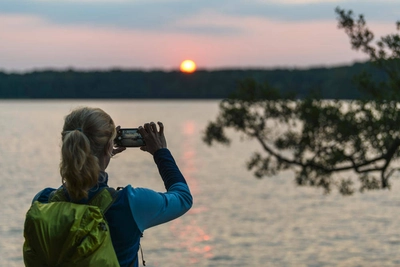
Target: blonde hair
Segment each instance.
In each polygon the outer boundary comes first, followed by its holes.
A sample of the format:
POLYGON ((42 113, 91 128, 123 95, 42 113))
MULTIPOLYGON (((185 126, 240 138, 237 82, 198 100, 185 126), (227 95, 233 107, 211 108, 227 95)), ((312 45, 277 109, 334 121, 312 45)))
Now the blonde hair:
POLYGON ((72 200, 79 200, 88 196, 88 190, 97 184, 100 171, 99 158, 103 156, 108 146, 110 141, 114 139, 116 134, 115 125, 111 117, 105 112, 98 108, 83 107, 73 110, 70 114, 65 117, 65 121, 62 133, 62 142, 61 153, 60 172, 63 185, 67 190, 72 200))

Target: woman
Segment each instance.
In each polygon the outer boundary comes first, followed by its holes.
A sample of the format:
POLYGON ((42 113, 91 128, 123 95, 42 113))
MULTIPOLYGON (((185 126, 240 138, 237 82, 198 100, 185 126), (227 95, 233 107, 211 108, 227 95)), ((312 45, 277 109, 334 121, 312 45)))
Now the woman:
MULTIPOLYGON (((143 188, 133 188, 130 184, 118 191, 114 202, 104 215, 109 225, 112 241, 120 266, 138 266, 138 252, 140 244, 140 238, 145 230, 151 227, 174 219, 182 215, 192 207, 192 196, 185 180, 168 149, 164 135, 164 125, 158 121, 159 131, 156 124, 152 122, 138 128, 146 144, 141 150, 146 151, 152 155, 157 166, 167 192, 163 193, 158 193, 152 190, 143 188)), ((116 135, 116 127, 110 116, 99 108, 84 107, 74 110, 66 117, 62 133, 62 141, 60 171, 63 186, 68 200, 78 203, 87 203, 98 192, 108 186, 108 175, 105 171, 112 156, 125 150, 124 147, 114 147, 114 139, 116 135)), ((56 190, 52 188, 46 188, 37 194, 33 200, 43 203, 47 203, 51 194, 56 190)))

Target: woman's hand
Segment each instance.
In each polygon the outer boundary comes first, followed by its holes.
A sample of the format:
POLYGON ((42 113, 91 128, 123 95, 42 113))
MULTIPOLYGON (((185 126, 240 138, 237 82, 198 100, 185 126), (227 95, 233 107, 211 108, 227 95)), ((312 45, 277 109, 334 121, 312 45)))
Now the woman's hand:
POLYGON ((112 154, 112 156, 114 156, 118 154, 119 153, 124 152, 122 151, 126 150, 126 147, 113 147, 112 154))
POLYGON ((153 122, 149 122, 151 123, 145 123, 143 127, 141 125, 138 129, 139 132, 142 136, 144 140, 146 145, 139 148, 143 151, 146 151, 153 155, 158 150, 162 148, 167 148, 167 145, 166 140, 164 134, 164 127, 162 123, 160 122, 156 123, 159 125, 159 130, 158 132, 157 125, 153 122))
MULTIPOLYGON (((118 154, 119 153, 124 152, 122 151, 126 150, 126 147, 116 147, 114 145, 112 150, 111 154, 112 152, 111 156, 114 156, 118 154)), ((117 126, 116 129, 117 133, 119 131, 121 127, 119 126, 117 126)))

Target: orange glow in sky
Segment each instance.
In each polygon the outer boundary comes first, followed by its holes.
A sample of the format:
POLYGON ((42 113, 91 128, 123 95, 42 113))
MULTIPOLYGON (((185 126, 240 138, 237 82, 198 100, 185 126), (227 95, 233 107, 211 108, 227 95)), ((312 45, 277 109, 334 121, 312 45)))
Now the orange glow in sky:
MULTIPOLYGON (((228 10, 223 8, 229 1, 215 1, 215 8, 210 8, 208 1, 199 1, 195 8, 187 1, 163 1, 157 0, 137 1, 115 0, 24 0, 29 4, 21 6, 20 1, 0 1, 1 70, 10 71, 24 71, 50 69, 68 69, 107 70, 116 68, 153 70, 180 71, 180 63, 185 59, 192 59, 196 70, 235 69, 305 68, 314 67, 346 65, 369 59, 366 54, 352 49, 348 37, 343 29, 339 29, 335 9, 339 3, 342 8, 348 9, 347 1, 352 8, 355 15, 364 14, 370 27, 377 39, 395 31, 396 11, 400 9, 400 1, 391 0, 371 1, 337 0, 279 0, 239 1, 228 10), (53 15, 54 2, 63 4, 63 16, 53 15), (143 10, 149 10, 145 21, 141 20, 143 10), (75 10, 90 9, 92 16, 75 10), (170 11, 167 16, 158 16, 166 8, 170 11), (116 11, 121 19, 112 19, 116 11), (182 12, 191 12, 182 17, 182 12)), ((184 72, 193 72, 185 67, 184 72)))
POLYGON ((194 61, 190 60, 184 60, 181 64, 180 66, 180 70, 183 72, 188 73, 193 73, 196 69, 196 65, 194 61))

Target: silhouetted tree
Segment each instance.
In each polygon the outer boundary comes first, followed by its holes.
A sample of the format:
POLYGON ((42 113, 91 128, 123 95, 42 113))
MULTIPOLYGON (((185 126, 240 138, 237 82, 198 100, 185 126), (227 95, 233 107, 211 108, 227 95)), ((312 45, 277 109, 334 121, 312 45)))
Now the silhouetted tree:
MULTIPOLYGON (((363 72, 355 77, 355 83, 365 98, 346 101, 337 99, 327 100, 321 99, 317 91, 303 99, 299 100, 295 94, 284 94, 268 85, 258 83, 251 79, 242 81, 239 85, 236 94, 220 102, 220 112, 216 119, 208 124, 203 139, 209 146, 215 142, 226 144, 231 143, 224 130, 231 128, 249 138, 258 141, 264 153, 254 153, 247 164, 249 170, 253 170, 256 177, 272 176, 286 169, 294 170, 296 184, 303 186, 311 186, 321 188, 327 193, 336 187, 344 195, 353 194, 357 186, 361 192, 365 190, 390 188, 389 179, 398 168, 400 137, 400 115, 398 111, 400 95, 400 38, 398 34, 387 35, 375 43, 373 33, 369 30, 362 15, 355 19, 352 12, 337 8, 339 28, 343 29, 350 39, 352 48, 366 53, 369 57, 371 64, 384 73, 380 80, 373 79, 373 73, 363 72)), ((396 29, 400 28, 399 21, 396 29)))

